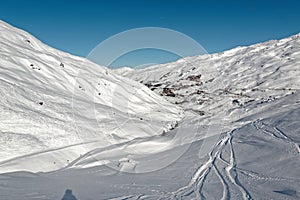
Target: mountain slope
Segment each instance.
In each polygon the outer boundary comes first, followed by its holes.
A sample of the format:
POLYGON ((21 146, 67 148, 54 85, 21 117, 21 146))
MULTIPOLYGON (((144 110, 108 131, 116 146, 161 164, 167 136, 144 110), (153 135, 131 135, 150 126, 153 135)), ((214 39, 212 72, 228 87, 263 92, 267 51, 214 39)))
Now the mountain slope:
POLYGON ((158 65, 143 69, 129 70, 116 69, 115 72, 140 82, 146 85, 157 93, 167 97, 168 100, 174 103, 179 104, 188 109, 203 110, 210 114, 210 111, 206 108, 211 108, 215 109, 215 105, 224 99, 230 100, 228 106, 232 107, 232 100, 237 100, 235 104, 243 105, 250 101, 268 101, 292 93, 300 88, 300 72, 299 68, 300 60, 300 34, 277 41, 277 39, 247 47, 240 47, 227 51, 221 53, 184 58, 172 63, 158 65))
MULTIPOLYGON (((221 136, 207 155, 206 161, 201 161, 198 168, 194 173, 189 183, 174 192, 166 194, 165 199, 176 199, 180 198, 195 199, 298 199, 300 190, 299 179, 300 150, 299 129, 300 120, 299 116, 300 104, 299 98, 300 80, 300 34, 278 41, 274 40, 246 47, 239 47, 222 53, 184 58, 172 63, 158 65, 143 69, 129 70, 118 68, 115 72, 144 84, 171 102, 181 106, 184 110, 194 112, 214 123, 223 126, 219 129, 221 136)), ((203 150, 200 144, 199 148, 200 154, 203 150)))
POLYGON ((139 137, 147 137, 161 134, 174 126, 182 117, 182 111, 151 91, 147 87, 125 78, 113 74, 105 67, 97 65, 83 58, 76 57, 45 45, 29 34, 0 21, 0 39, 1 43, 0 50, 0 108, 1 112, 0 127, 1 134, 0 143, 0 172, 17 170, 46 171, 58 169, 67 165, 73 160, 93 149, 123 142, 139 137), (32 165, 32 158, 37 164, 32 165), (15 159, 23 157, 27 159, 15 159))

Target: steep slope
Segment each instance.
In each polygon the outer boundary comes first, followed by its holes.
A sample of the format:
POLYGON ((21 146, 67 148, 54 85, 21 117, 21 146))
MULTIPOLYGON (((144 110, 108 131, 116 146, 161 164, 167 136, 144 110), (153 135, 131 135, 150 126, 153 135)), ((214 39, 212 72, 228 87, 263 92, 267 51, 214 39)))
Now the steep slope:
POLYGON ((151 91, 147 87, 125 78, 113 74, 105 67, 97 65, 83 58, 76 57, 57 50, 45 45, 29 34, 0 21, 0 113, 0 129, 1 133, 0 142, 0 172, 20 170, 39 171, 47 171, 61 168, 67 165, 73 160, 93 149, 128 141, 137 138, 159 135, 173 127, 182 117, 182 111, 151 91))

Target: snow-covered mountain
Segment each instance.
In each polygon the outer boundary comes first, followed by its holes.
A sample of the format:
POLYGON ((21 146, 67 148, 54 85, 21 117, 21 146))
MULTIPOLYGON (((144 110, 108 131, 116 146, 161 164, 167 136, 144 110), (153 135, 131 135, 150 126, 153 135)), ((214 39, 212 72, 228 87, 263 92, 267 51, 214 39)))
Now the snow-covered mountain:
MULTIPOLYGON (((221 103, 218 101, 226 101, 227 106, 234 108, 238 106, 242 106, 254 101, 270 101, 292 93, 300 88, 299 53, 300 55, 300 34, 279 41, 274 40, 246 47, 240 47, 227 51, 221 53, 184 58, 172 63, 163 64, 143 69, 129 70, 127 68, 114 70, 117 73, 140 82, 146 85, 152 90, 161 95, 166 96, 168 100, 187 109, 194 109, 208 113, 215 113, 207 109, 214 109, 221 103)), ((220 107, 221 110, 225 108, 220 107)))
POLYGON ((0 21, 0 150, 0 199, 61 199, 65 190, 71 188, 78 199, 300 199, 300 193, 300 92, 300 34, 277 41, 271 41, 246 47, 239 47, 222 53, 184 58, 175 62, 136 70, 126 68, 113 70, 95 64, 87 60, 54 49, 44 44, 29 34, 0 21))
POLYGON ((225 134, 218 141, 208 155, 207 161, 201 164, 188 185, 176 191, 173 197, 178 198, 183 197, 201 199, 300 199, 299 173, 300 169, 300 96, 299 92, 300 86, 300 34, 278 41, 274 40, 246 47, 239 47, 221 53, 184 58, 172 63, 157 65, 145 69, 127 70, 115 70, 115 72, 144 84, 173 103, 179 105, 186 111, 192 111, 206 117, 216 123, 222 118, 222 129, 225 134))
POLYGON ((0 129, 1 133, 0 142, 0 172, 20 170, 39 171, 50 171, 64 167, 82 155, 96 148, 100 148, 142 137, 159 135, 173 127, 182 117, 182 110, 149 90, 148 88, 138 83, 111 73, 109 69, 95 64, 83 58, 76 57, 52 48, 42 43, 32 36, 3 22, 0 22, 0 108, 1 112, 0 129))

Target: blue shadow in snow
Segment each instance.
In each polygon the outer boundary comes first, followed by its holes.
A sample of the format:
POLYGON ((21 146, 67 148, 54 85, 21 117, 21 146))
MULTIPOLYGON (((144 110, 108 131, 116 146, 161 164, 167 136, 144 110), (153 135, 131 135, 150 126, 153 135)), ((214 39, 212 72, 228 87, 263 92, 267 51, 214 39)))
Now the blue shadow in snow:
POLYGON ((77 198, 72 194, 72 190, 71 189, 67 189, 65 192, 64 196, 63 196, 62 200, 77 200, 77 198))

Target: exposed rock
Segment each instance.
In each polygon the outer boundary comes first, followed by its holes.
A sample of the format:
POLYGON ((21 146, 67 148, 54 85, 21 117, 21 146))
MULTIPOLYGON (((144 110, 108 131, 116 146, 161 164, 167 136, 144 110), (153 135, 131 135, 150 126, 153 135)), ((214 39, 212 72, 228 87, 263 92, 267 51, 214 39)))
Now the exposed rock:
POLYGON ((191 75, 187 77, 187 80, 198 82, 200 82, 201 75, 191 75))
POLYGON ((175 97, 176 96, 174 92, 169 88, 164 88, 162 93, 160 94, 163 96, 168 96, 175 97))

